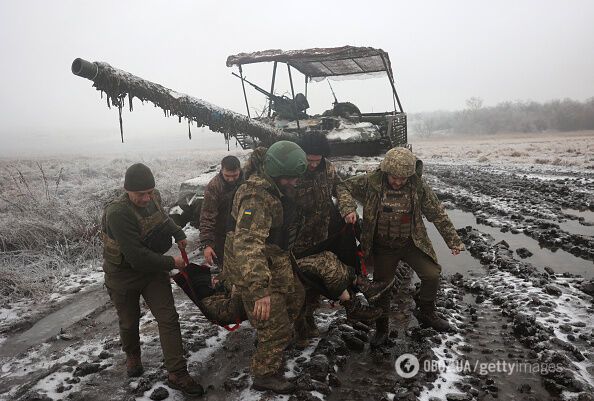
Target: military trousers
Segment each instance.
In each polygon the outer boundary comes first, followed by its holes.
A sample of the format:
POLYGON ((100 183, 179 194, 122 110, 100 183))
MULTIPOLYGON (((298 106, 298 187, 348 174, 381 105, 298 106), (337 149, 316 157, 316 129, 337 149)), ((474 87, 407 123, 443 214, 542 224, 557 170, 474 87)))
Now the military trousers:
MULTIPOLYGON (((307 273, 309 277, 323 285, 327 289, 328 293, 324 295, 333 300, 337 300, 344 290, 351 285, 355 278, 353 270, 349 267, 342 263, 334 253, 327 251, 322 252, 296 260, 300 271, 307 273)), ((315 288, 308 288, 307 282, 304 284, 307 290, 314 290, 309 292, 313 295, 317 292, 315 288)))
MULTIPOLYGON (((373 253, 373 258, 374 266, 373 275, 374 281, 390 281, 394 276, 398 263, 402 261, 408 264, 415 272, 418 276, 421 282, 419 297, 420 303, 433 303, 436 298, 440 280, 441 266, 433 261, 434 260, 411 243, 407 246, 395 248, 381 247, 375 247, 373 253)), ((382 317, 388 317, 390 308, 391 292, 389 290, 381 296, 376 305, 381 307, 384 313, 382 317)))
POLYGON ((251 325, 257 330, 258 343, 252 359, 251 369, 254 376, 259 377, 271 375, 282 371, 284 349, 290 344, 293 333, 293 324, 302 308, 304 297, 304 290, 298 279, 293 275, 294 284, 289 292, 280 292, 274 291, 270 293, 271 307, 269 319, 265 321, 255 319, 253 313, 255 303, 258 299, 246 288, 239 288, 244 307, 251 325))
POLYGON ((158 325, 159 336, 166 369, 171 373, 181 372, 187 368, 182 342, 179 320, 179 316, 175 308, 168 272, 152 273, 148 274, 129 269, 116 270, 112 268, 105 275, 105 284, 112 302, 116 309, 119 321, 119 326, 122 350, 128 354, 140 353, 139 323, 140 317, 140 295, 145 300, 158 325))
POLYGON ((202 306, 202 312, 206 318, 220 325, 230 325, 240 323, 248 318, 240 295, 237 291, 231 293, 223 292, 214 294, 210 296, 203 298, 201 302, 202 306))

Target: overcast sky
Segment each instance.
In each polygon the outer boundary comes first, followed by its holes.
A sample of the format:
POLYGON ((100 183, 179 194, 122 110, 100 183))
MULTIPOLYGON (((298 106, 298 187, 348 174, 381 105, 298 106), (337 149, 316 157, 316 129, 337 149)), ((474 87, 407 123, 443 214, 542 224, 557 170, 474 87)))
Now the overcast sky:
MULTIPOLYGON (((176 118, 164 118, 161 110, 137 104, 133 113, 124 112, 125 145, 120 143, 116 109, 109 110, 90 81, 71 75, 70 66, 75 57, 106 62, 140 77, 245 114, 241 85, 225 65, 227 55, 267 49, 295 49, 349 45, 379 47, 389 52, 402 105, 407 112, 462 109, 470 96, 482 97, 486 106, 509 100, 533 100, 541 102, 559 98, 587 99, 594 95, 594 0, 545 1, 541 0, 459 1, 254 1, 23 1, 1 1, 0 7, 0 156, 77 152, 82 154, 187 147, 198 149, 224 146, 221 135, 194 130, 194 140, 187 141, 187 125, 178 123, 176 118)), ((364 111, 387 111, 392 107, 387 78, 349 82, 332 82, 340 101, 353 101, 364 111)), ((326 82, 309 85, 313 111, 319 112, 331 106, 332 99, 326 82)), ((272 64, 243 68, 248 78, 268 88, 272 64)), ((262 97, 251 91, 250 99, 255 110, 265 104, 262 97)), ((298 92, 303 90, 303 76, 295 78, 298 92)), ((278 95, 290 89, 278 86, 278 95)))

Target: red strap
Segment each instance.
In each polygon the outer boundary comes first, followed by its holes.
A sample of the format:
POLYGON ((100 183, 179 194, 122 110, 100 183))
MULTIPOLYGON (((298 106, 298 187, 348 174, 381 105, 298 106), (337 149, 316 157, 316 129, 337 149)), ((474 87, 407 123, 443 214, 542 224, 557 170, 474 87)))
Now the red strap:
MULTIPOLYGON (((186 268, 180 268, 182 269, 178 269, 181 275, 183 276, 187 283, 191 283, 190 278, 186 268)), ((187 266, 188 264, 189 266, 189 259, 187 254, 185 250, 181 249, 183 250, 180 250, 182 257, 187 266)), ((197 298, 193 288, 191 284, 188 285, 188 286, 195 300, 197 298)))
POLYGON ((181 254, 181 255, 183 259, 187 266, 189 263, 189 259, 187 254, 185 250, 186 249, 182 249, 180 250, 181 254))
POLYGON ((361 267, 361 272, 364 277, 366 277, 368 274, 366 266, 364 259, 364 255, 363 251, 359 250, 358 252, 357 250, 357 256, 359 256, 361 267))
POLYGON ((236 322, 233 326, 227 325, 223 326, 227 331, 232 332, 236 330, 240 327, 240 324, 241 322, 239 318, 236 318, 236 322))

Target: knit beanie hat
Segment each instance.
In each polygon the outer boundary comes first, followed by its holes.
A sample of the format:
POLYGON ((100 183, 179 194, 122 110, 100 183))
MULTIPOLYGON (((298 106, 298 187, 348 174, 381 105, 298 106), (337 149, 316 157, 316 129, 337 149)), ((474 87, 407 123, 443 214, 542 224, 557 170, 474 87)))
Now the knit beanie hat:
POLYGON ((127 170, 125 176, 124 187, 126 190, 135 192, 138 191, 145 191, 151 189, 155 187, 155 180, 150 168, 145 165, 141 163, 137 163, 130 166, 127 170))

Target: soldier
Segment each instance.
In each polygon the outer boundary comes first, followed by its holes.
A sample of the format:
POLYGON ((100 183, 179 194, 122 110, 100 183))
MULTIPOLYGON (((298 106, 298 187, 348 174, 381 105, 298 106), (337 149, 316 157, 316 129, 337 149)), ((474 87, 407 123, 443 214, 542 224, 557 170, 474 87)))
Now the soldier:
MULTIPOLYGON (((421 279, 417 318, 422 325, 430 326, 439 331, 449 330, 449 324, 435 313, 435 300, 438 289, 441 269, 424 225, 422 215, 434 224, 454 255, 458 254, 464 247, 444 209, 437 197, 422 177, 422 162, 416 159, 410 150, 403 148, 393 148, 387 152, 378 169, 372 172, 349 179, 345 184, 355 199, 363 203, 363 231, 361 240, 364 253, 367 257, 373 257, 375 280, 386 280, 394 275, 397 264, 401 260, 409 264, 421 279)), ((372 345, 381 345, 387 340, 389 331, 390 292, 382 296, 378 302, 384 310, 384 316, 376 321, 376 333, 372 341, 372 345)))
POLYGON ((204 192, 204 198, 201 209, 199 224, 199 238, 205 261, 209 265, 216 263, 219 267, 223 268, 224 248, 226 233, 226 226, 228 217, 235 192, 239 186, 243 181, 243 173, 240 167, 240 163, 237 157, 229 155, 223 158, 221 162, 221 170, 208 184, 204 192))
MULTIPOLYGON (((308 168, 297 184, 297 193, 296 202, 304 218, 304 223, 299 232, 295 246, 295 254, 304 252, 327 239, 332 214, 336 208, 347 224, 354 224, 356 220, 356 204, 339 177, 334 166, 327 158, 330 153, 329 142, 324 134, 313 133, 305 135, 300 143, 306 154, 308 168), (333 195, 337 200, 337 207, 333 203, 333 195)), ((378 317, 377 311, 365 307, 359 303, 350 301, 351 295, 348 290, 355 278, 354 273, 333 254, 329 252, 323 252, 297 261, 300 268, 322 278, 332 300, 341 300, 346 305, 349 318, 365 320, 373 320, 378 317)), ((305 339, 319 336, 319 331, 315 323, 313 313, 319 305, 319 290, 307 285, 304 312, 296 324, 297 334, 301 346, 305 344, 305 339)), ((376 286, 367 283, 365 295, 372 295, 370 290, 376 291, 376 286)), ((357 251, 353 248, 353 254, 357 251)))
POLYGON ((131 166, 126 170, 124 186, 126 192, 108 204, 105 208, 102 220, 102 230, 105 284, 118 315, 122 348, 127 357, 126 362, 128 377, 141 376, 144 370, 141 361, 139 330, 140 309, 139 302, 141 294, 158 323, 159 334, 166 367, 169 373, 168 384, 173 388, 178 389, 188 395, 203 395, 203 388, 188 373, 182 344, 180 327, 172 293, 168 272, 175 268, 183 268, 185 264, 181 256, 166 256, 162 255, 171 247, 173 237, 181 250, 186 247, 186 237, 182 229, 170 220, 161 205, 161 198, 155 187, 154 177, 150 169, 139 162, 131 166))
POLYGON ((290 252, 298 225, 294 205, 294 187, 298 179, 305 171, 307 163, 303 150, 293 142, 281 141, 272 145, 261 158, 252 158, 255 164, 262 160, 262 165, 254 165, 252 174, 238 189, 234 198, 231 215, 235 222, 234 230, 227 233, 226 245, 226 256, 224 269, 227 279, 238 289, 250 322, 257 332, 258 342, 251 366, 253 377, 253 388, 259 390, 271 390, 278 393, 291 393, 295 387, 283 375, 283 352, 291 340, 294 320, 303 304, 303 288, 293 272, 290 257, 290 252))

